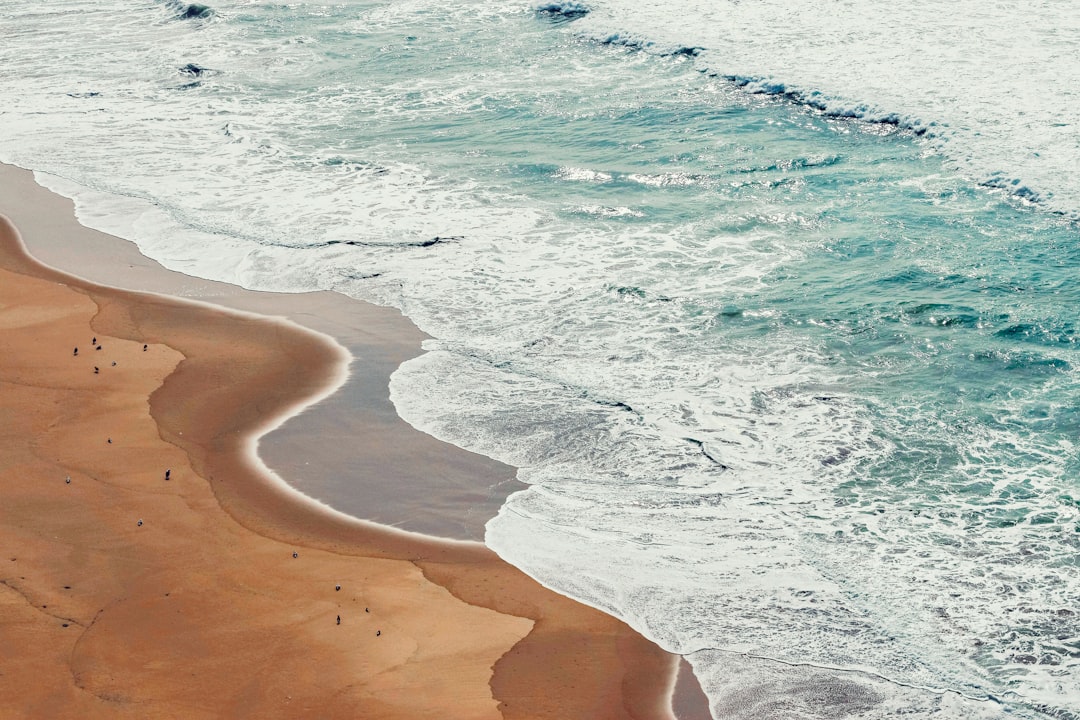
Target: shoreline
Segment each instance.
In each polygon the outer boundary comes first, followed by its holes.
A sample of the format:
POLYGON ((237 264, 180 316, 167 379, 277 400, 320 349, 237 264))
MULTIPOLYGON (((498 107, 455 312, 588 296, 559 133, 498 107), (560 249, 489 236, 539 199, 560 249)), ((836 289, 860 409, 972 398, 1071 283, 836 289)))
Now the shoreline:
MULTIPOLYGON (((183 328, 183 314, 198 314, 198 326, 177 344, 185 360, 150 396, 149 408, 162 439, 184 450, 195 471, 206 478, 220 507, 263 541, 296 544, 341 558, 404 562, 420 571, 423 577, 469 607, 486 608, 508 618, 529 618, 532 629, 496 660, 490 684, 495 698, 533 698, 531 708, 503 700, 502 717, 537 717, 536 695, 559 705, 549 709, 565 717, 668 717, 676 661, 617 620, 544 589, 482 546, 408 535, 341 515, 330 517, 323 508, 297 503, 298 492, 271 484, 251 452, 261 425, 279 423, 281 414, 301 400, 278 397, 276 406, 221 421, 228 408, 206 398, 207 376, 214 377, 216 360, 226 343, 235 344, 237 317, 217 308, 201 308, 181 300, 98 287, 74 277, 68 286, 95 298, 98 308, 93 321, 98 333, 118 330, 147 339, 183 328), (595 682, 592 697, 570 697, 566 689, 579 684, 583 666, 595 682), (583 648, 568 648, 567 634, 588 640, 583 648), (203 388, 201 411, 189 398, 203 388), (228 327, 224 332, 206 325, 209 318, 228 327), (559 668, 550 668, 552 658, 560 661, 559 668), (493 597, 491 585, 497 586, 500 597, 493 597), (578 666, 566 676, 567 663, 578 666), (547 677, 535 677, 541 668, 547 677)), ((283 334, 281 323, 244 317, 242 322, 254 346, 283 334)), ((321 381, 308 375, 299 388, 307 399, 314 390, 326 391, 325 371, 333 365, 333 353, 322 347, 321 381)), ((259 368, 274 387, 294 369, 270 362, 259 368)), ((54 282, 63 280, 57 270, 37 268, 54 282)))
POLYGON ((290 417, 259 439, 259 454, 267 466, 302 493, 346 514, 438 537, 482 541, 485 521, 495 515, 509 494, 526 487, 515 479, 516 468, 443 442, 418 431, 400 419, 389 399, 385 379, 404 361, 421 353, 420 343, 427 337, 399 312, 331 292, 289 294, 246 290, 232 284, 201 279, 167 269, 144 255, 133 242, 80 225, 72 201, 37 184, 31 171, 0 163, 0 184, 5 196, 0 212, 6 212, 23 232, 29 252, 46 265, 108 287, 180 297, 266 317, 279 317, 335 340, 353 355, 353 366, 363 366, 363 372, 351 372, 344 386, 290 417), (392 460, 401 481, 391 486, 365 487, 364 476, 374 471, 364 450, 374 446, 392 460), (377 508, 365 500, 366 495, 377 493, 380 499, 377 508), (357 449, 356 438, 370 438, 357 449), (65 242, 68 237, 78 237, 78 243, 65 242))

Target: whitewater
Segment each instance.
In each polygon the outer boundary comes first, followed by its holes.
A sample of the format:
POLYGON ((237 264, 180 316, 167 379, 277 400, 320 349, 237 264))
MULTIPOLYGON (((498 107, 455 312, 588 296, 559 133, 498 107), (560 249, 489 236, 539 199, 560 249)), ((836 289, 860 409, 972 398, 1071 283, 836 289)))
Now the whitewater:
POLYGON ((1054 1, 986 3, 980 1, 897 3, 760 0, 693 1, 673 6, 636 0, 604 0, 580 28, 601 42, 623 43, 660 53, 692 52, 701 67, 757 92, 780 94, 842 116, 899 124, 928 135, 929 145, 976 183, 999 187, 1075 219, 1080 205, 1080 94, 1076 45, 1080 36, 1080 15, 1068 2, 1054 1))
POLYGON ((44 186, 75 199, 81 223, 127 238, 170 269, 271 291, 329 289, 400 308, 434 339, 394 375, 389 392, 402 418, 428 433, 514 465, 529 488, 512 496, 487 527, 486 543, 549 587, 610 612, 693 664, 718 718, 1080 718, 1080 489, 1077 330, 1080 192, 1080 14, 1061 3, 698 2, 665 5, 629 0, 580 3, 365 1, 330 4, 220 0, 207 7, 157 0, 134 3, 14 0, 0 9, 0 160, 33 169, 44 186))

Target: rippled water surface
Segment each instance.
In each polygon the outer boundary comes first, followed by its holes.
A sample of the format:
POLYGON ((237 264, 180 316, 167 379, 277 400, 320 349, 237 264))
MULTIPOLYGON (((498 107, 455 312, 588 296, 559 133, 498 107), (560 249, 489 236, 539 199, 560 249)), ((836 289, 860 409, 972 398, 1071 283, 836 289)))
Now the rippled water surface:
MULTIPOLYGON (((513 496, 488 526, 488 544, 544 583, 622 617, 660 644, 691 659, 719 718, 1080 717, 1080 483, 1077 465, 1077 321, 1080 236, 1067 208, 1072 177, 1038 164, 1038 193, 1005 194, 981 169, 988 158, 1019 178, 1035 172, 994 147, 1015 147, 1006 134, 962 157, 949 153, 972 138, 927 129, 936 106, 928 105, 919 123, 870 123, 729 81, 697 38, 672 43, 686 19, 676 9, 636 13, 618 3, 537 7, 522 3, 351 2, 335 4, 222 1, 204 10, 171 2, 18 2, 0 9, 7 32, 1 47, 0 159, 35 169, 41 182, 76 199, 83 222, 130 238, 170 268, 271 290, 331 289, 400 307, 435 339, 392 378, 391 395, 404 419, 432 434, 516 465, 531 489, 513 496), (641 42, 643 17, 666 43, 641 42)), ((807 82, 806 50, 758 73, 807 82)), ((706 40, 716 34, 715 18, 688 3, 706 40)), ((836 96, 859 98, 859 72, 853 67, 836 96)), ((757 51, 764 41, 745 27, 729 41, 757 51)), ((913 50, 930 36, 904 35, 913 50)))

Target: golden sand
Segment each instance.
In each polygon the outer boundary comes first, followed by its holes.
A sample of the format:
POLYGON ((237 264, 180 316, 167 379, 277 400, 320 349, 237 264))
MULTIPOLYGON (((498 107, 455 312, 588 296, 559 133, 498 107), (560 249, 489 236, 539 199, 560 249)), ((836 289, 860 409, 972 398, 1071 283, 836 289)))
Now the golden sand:
POLYGON ((479 544, 441 542, 328 513, 271 477, 250 451, 257 432, 316 393, 341 369, 341 350, 325 338, 283 323, 157 296, 106 289, 42 266, 27 255, 13 226, 0 222, 0 680, 0 717, 85 718, 159 717, 558 718, 669 718, 674 658, 612 617, 548 591, 479 544))

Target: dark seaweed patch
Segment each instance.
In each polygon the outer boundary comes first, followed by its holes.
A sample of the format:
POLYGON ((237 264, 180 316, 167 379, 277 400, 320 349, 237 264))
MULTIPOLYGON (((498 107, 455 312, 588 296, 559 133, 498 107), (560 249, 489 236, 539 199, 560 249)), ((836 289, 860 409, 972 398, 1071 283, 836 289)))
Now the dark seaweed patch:
POLYGON ((711 453, 708 447, 704 442, 692 437, 685 437, 684 440, 698 447, 701 451, 703 455, 719 467, 723 472, 732 469, 716 456, 711 453))
POLYGON ((208 6, 196 3, 192 3, 184 6, 176 17, 183 20, 200 19, 206 19, 214 15, 214 10, 208 6))
POLYGON ((659 302, 673 302, 674 298, 662 295, 651 296, 642 288, 635 286, 617 286, 609 284, 605 286, 605 291, 615 293, 620 299, 629 300, 653 300, 659 302))
POLYGON ((671 51, 663 53, 662 57, 697 57, 700 53, 704 51, 704 48, 696 46, 690 47, 681 47, 671 51))
POLYGON ((411 247, 426 248, 441 244, 445 244, 459 242, 464 239, 464 236, 437 236, 427 240, 400 243, 384 242, 376 242, 345 240, 332 240, 325 243, 321 246, 342 245, 377 247, 411 247))
POLYGON ((607 407, 621 410, 633 413, 638 414, 631 405, 621 401, 590 397, 585 392, 584 397, 595 404, 607 407))
POLYGON ((177 69, 180 73, 192 76, 199 77, 211 71, 207 68, 202 67, 194 63, 189 63, 177 69))
POLYGON ((625 286, 621 287, 608 287, 621 297, 627 297, 639 299, 645 299, 646 295, 644 290, 638 287, 632 287, 625 286))
POLYGON ((535 7, 536 15, 554 24, 560 24, 574 21, 583 17, 589 13, 590 9, 580 3, 574 2, 552 2, 535 7))

